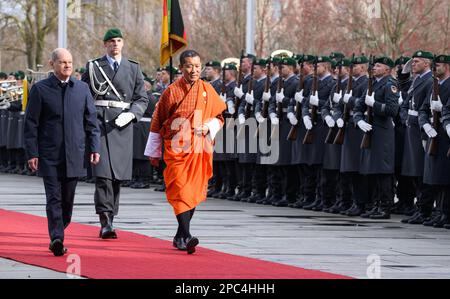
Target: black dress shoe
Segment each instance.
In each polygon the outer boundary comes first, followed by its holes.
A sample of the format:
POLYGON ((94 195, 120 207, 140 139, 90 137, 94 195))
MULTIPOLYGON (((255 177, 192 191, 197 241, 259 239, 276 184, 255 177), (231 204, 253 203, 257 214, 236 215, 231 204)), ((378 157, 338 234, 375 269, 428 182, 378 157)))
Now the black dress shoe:
POLYGON ((186 249, 188 254, 192 254, 196 251, 195 248, 199 243, 199 242, 198 238, 194 237, 190 237, 186 239, 186 249))
POLYGON ((311 209, 314 211, 315 211, 319 212, 323 210, 324 206, 323 202, 322 201, 311 209))
POLYGON ((345 215, 350 216, 348 217, 352 217, 361 216, 364 212, 364 210, 356 205, 352 208, 353 209, 348 210, 345 215))
POLYGON ((403 214, 406 216, 410 216, 414 215, 417 211, 417 208, 414 206, 406 206, 404 209, 403 214))
POLYGON ((450 224, 445 224, 444 227, 446 229, 450 229, 450 224))
POLYGON ((292 208, 300 209, 303 208, 304 201, 302 200, 300 200, 296 202, 291 205, 292 208))
POLYGON ((371 215, 374 215, 378 213, 379 208, 375 206, 376 207, 374 207, 370 210, 365 213, 361 214, 361 217, 364 218, 370 218, 371 215))
POLYGON ((52 241, 49 247, 49 249, 53 252, 54 256, 63 256, 67 251, 68 250, 64 248, 63 242, 59 239, 56 239, 52 241))
POLYGON ((438 228, 443 228, 444 226, 445 225, 449 223, 448 217, 446 215, 442 215, 433 225, 433 227, 438 228))
POLYGON ((272 203, 273 206, 280 207, 287 207, 289 205, 289 201, 285 199, 283 199, 272 203))
POLYGON ((113 217, 112 213, 104 212, 99 214, 100 221, 101 227, 99 235, 100 238, 105 239, 117 239, 117 235, 114 229, 113 230, 112 221, 113 217))
POLYGON ((383 219, 390 219, 391 217, 390 211, 388 210, 380 210, 380 211, 369 216, 370 219, 380 220, 383 219))
POLYGON ((173 242, 173 247, 177 248, 179 250, 185 251, 187 250, 186 246, 186 242, 185 242, 184 238, 180 237, 176 238, 177 237, 174 237, 173 242))
POLYGON ((423 222, 423 225, 426 226, 434 226, 434 224, 438 222, 441 217, 441 215, 437 215, 428 220, 423 222))
POLYGON ((430 219, 424 216, 424 215, 419 212, 417 212, 414 216, 410 217, 408 221, 406 222, 409 224, 415 225, 422 224, 426 221, 430 219))
POLYGON ((256 203, 257 201, 261 201, 260 200, 265 198, 266 197, 261 195, 255 194, 254 195, 248 198, 247 201, 249 203, 256 203))
POLYGON ((308 205, 304 205, 303 208, 303 209, 308 210, 313 210, 313 208, 321 204, 321 200, 320 199, 316 199, 314 202, 308 205))

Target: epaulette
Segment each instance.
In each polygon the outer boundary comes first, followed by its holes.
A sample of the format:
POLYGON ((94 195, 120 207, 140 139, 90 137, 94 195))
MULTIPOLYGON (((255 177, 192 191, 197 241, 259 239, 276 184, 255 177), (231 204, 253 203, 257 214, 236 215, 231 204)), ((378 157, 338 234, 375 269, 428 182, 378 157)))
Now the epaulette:
POLYGON ((103 56, 99 57, 89 60, 88 62, 92 62, 98 60, 100 60, 102 57, 103 56))
POLYGON ((397 85, 398 83, 397 79, 393 77, 390 77, 388 80, 388 82, 394 85, 397 85))
POLYGON ((136 61, 131 59, 128 59, 128 61, 132 63, 138 64, 140 63, 136 61))

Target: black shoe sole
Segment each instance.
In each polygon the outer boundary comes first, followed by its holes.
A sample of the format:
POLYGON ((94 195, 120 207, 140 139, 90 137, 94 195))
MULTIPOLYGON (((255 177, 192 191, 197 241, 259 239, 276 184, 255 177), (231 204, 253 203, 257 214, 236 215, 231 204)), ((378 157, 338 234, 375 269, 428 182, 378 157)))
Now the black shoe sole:
POLYGON ((115 231, 109 231, 104 233, 99 236, 103 239, 117 239, 117 235, 115 231))
POLYGON ((188 254, 192 254, 195 253, 196 249, 194 248, 199 244, 199 240, 195 237, 194 237, 190 239, 186 245, 186 249, 188 254))
POLYGON ((52 253, 53 251, 54 256, 63 256, 66 251, 62 242, 60 241, 61 242, 56 242, 51 248, 52 253))

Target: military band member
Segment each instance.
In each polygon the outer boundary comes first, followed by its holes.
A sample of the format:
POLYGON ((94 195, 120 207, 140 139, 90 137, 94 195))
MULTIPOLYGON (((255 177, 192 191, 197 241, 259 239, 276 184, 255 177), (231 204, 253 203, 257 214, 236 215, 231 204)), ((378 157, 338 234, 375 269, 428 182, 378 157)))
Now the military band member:
POLYGON ((419 110, 422 106, 424 102, 429 100, 428 95, 430 94, 433 82, 431 68, 433 54, 425 51, 416 51, 412 58, 412 71, 415 77, 410 79, 400 86, 402 90, 407 93, 407 97, 402 104, 401 109, 401 114, 406 120, 404 147, 402 163, 402 170, 401 174, 411 180, 414 185, 416 193, 418 209, 421 211, 409 219, 403 220, 411 224, 421 224, 427 220, 431 215, 434 199, 431 187, 427 184, 423 183, 423 172, 425 152, 424 145, 428 137, 434 137, 433 128, 427 123, 421 128, 419 124, 419 110))
POLYGON ((133 135, 133 127, 131 123, 140 120, 148 106, 148 99, 144 87, 144 82, 142 72, 138 63, 128 59, 121 54, 124 43, 122 32, 116 28, 106 31, 103 40, 106 53, 103 57, 89 61, 87 65, 87 71, 83 76, 83 80, 89 84, 94 97, 101 134, 101 149, 100 154, 102 158, 99 164, 93 168, 93 176, 97 178, 94 198, 96 211, 99 216, 101 226, 100 237, 105 239, 118 238, 113 226, 113 219, 118 213, 121 182, 125 180, 130 180, 132 175, 132 164, 133 152, 131 147, 133 135))
POLYGON ((435 60, 438 89, 437 101, 433 100, 433 92, 431 90, 424 101, 419 111, 419 123, 422 128, 427 128, 432 127, 433 134, 427 139, 426 150, 428 150, 433 137, 437 143, 437 149, 435 153, 425 153, 423 184, 431 185, 432 192, 438 200, 437 213, 430 221, 424 222, 424 225, 440 228, 445 226, 449 229, 450 181, 450 177, 449 173, 450 165, 450 158, 446 156, 450 148, 450 139, 446 132, 450 132, 450 125, 445 126, 445 122, 448 122, 449 116, 446 110, 444 118, 438 120, 439 125, 437 128, 433 126, 433 111, 442 114, 444 106, 448 107, 450 100, 450 56, 444 55, 438 55, 435 60), (445 121, 443 125, 441 121, 445 121))
POLYGON ((361 215, 362 218, 381 219, 390 219, 390 210, 394 201, 394 193, 393 186, 394 182, 395 154, 395 133, 393 123, 393 118, 397 115, 399 107, 398 102, 399 95, 395 79, 392 78, 391 73, 394 63, 389 57, 380 57, 374 60, 373 77, 374 75, 373 88, 373 94, 367 94, 357 101, 354 111, 354 120, 360 129, 364 132, 370 132, 371 136, 371 140, 370 147, 361 150, 361 156, 360 173, 368 176, 369 187, 371 199, 373 206, 371 210, 361 215), (371 125, 367 120, 365 116, 368 106, 373 108, 373 122, 371 125))

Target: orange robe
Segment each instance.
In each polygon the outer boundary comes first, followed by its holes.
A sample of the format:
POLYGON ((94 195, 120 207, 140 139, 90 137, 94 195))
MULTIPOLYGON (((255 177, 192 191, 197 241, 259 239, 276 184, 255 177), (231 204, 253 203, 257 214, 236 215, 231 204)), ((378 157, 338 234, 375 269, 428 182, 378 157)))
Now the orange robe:
POLYGON ((227 107, 210 84, 199 79, 192 87, 184 78, 180 78, 166 89, 162 95, 154 112, 150 132, 159 133, 163 139, 164 151, 163 157, 166 164, 164 175, 167 199, 172 206, 176 215, 195 208, 198 204, 206 199, 208 181, 212 175, 213 142, 209 135, 203 136, 194 135, 193 129, 216 118, 220 120, 220 125, 223 125, 222 113, 227 107))

